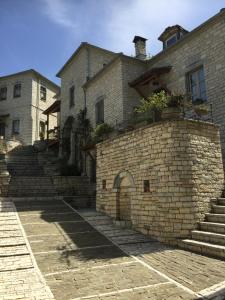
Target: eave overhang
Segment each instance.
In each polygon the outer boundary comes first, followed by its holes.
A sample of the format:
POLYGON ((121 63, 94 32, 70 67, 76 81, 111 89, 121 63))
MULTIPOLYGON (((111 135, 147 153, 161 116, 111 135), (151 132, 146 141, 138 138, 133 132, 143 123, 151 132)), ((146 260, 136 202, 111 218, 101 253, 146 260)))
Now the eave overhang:
POLYGON ((57 100, 43 112, 44 115, 48 115, 53 113, 60 112, 60 100, 57 100))
POLYGON ((163 67, 153 68, 149 70, 131 82, 129 82, 129 86, 131 87, 135 87, 139 85, 143 85, 147 84, 156 77, 158 77, 164 74, 169 73, 172 68, 172 66, 165 66, 163 67))

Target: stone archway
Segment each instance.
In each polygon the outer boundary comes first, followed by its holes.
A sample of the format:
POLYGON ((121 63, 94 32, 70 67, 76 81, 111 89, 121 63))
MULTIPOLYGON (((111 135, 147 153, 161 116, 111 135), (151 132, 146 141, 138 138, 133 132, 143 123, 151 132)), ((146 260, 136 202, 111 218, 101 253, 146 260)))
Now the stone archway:
POLYGON ((114 181, 114 187, 117 191, 116 202, 116 219, 119 221, 124 221, 126 225, 131 225, 132 207, 131 209, 132 192, 134 191, 135 185, 133 177, 129 171, 121 171, 116 177, 114 181))

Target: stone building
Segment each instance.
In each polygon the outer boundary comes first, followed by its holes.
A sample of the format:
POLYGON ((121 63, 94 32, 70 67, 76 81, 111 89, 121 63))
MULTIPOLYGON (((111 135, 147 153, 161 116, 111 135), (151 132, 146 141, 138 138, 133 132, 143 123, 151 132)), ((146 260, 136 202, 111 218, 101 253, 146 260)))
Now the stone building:
MULTIPOLYGON (((54 83, 33 69, 23 71, 18 73, 0 77, 0 136, 3 136, 7 140, 17 140, 24 144, 33 144, 34 142, 42 137, 46 137, 46 123, 47 117, 42 112, 45 110, 55 101, 54 96, 59 92, 60 88, 54 83)), ((49 118, 49 128, 54 128, 57 124, 57 114, 52 114, 49 118)))
POLYGON ((58 73, 57 76, 61 78, 62 91, 61 96, 61 125, 62 145, 66 139, 69 149, 69 162, 77 164, 84 173, 90 169, 87 156, 80 149, 79 129, 77 131, 77 115, 81 109, 85 109, 94 129, 98 123, 105 122, 115 127, 126 122, 132 115, 135 107, 140 103, 140 99, 160 90, 165 90, 172 93, 190 93, 194 101, 200 98, 210 104, 211 110, 209 119, 220 125, 223 151, 225 156, 225 120, 224 116, 225 90, 225 53, 224 49, 225 37, 225 12, 223 8, 220 12, 195 29, 189 32, 179 25, 169 27, 160 35, 159 39, 162 43, 163 50, 152 58, 146 58, 146 39, 136 35, 133 41, 135 45, 135 58, 119 53, 115 53, 83 42, 58 73))
POLYGON ((161 241, 176 244, 180 240, 191 236, 191 231, 197 228, 198 222, 204 221, 206 213, 211 211, 210 199, 220 197, 224 186, 224 178, 219 131, 219 127, 213 123, 182 119, 157 122, 120 135, 97 145, 97 187, 96 208, 110 216, 123 226, 130 226, 161 241))

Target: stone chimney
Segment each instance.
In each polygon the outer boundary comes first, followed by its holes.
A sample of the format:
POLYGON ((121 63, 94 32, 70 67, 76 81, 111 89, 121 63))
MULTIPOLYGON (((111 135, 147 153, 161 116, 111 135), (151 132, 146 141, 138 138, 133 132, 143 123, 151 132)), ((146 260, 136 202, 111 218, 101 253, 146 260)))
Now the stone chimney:
POLYGON ((147 59, 146 58, 146 40, 148 40, 140 36, 135 36, 133 40, 133 42, 135 45, 135 54, 136 58, 143 60, 147 59))

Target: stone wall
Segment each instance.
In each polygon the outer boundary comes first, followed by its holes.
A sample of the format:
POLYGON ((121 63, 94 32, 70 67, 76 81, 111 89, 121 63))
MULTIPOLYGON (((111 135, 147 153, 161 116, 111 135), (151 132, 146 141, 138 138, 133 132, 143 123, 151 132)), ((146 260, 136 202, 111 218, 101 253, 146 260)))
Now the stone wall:
POLYGON ((130 212, 130 221, 135 229, 155 237, 161 241, 175 244, 177 239, 188 237, 191 230, 197 227, 197 222, 203 220, 205 215, 210 210, 210 197, 219 197, 223 189, 224 178, 219 133, 219 128, 213 124, 187 120, 178 120, 157 123, 127 133, 116 138, 97 145, 97 189, 96 206, 98 211, 104 212, 115 219, 125 219, 126 214, 130 212), (146 185, 146 191, 144 191, 144 180, 146 185), (126 209, 125 205, 130 205, 126 209), (148 189, 148 180, 150 185, 148 189))
POLYGON ((65 69, 60 76, 61 76, 61 116, 60 120, 61 124, 61 128, 63 128, 65 122, 68 117, 72 116, 76 117, 80 110, 84 109, 85 105, 85 101, 89 102, 96 100, 92 98, 85 100, 85 96, 83 86, 89 78, 93 77, 96 73, 102 69, 104 64, 107 64, 113 57, 113 53, 109 53, 108 51, 98 50, 91 46, 86 46, 81 49, 76 55, 72 61, 67 65, 65 69), (74 85, 75 89, 74 96, 75 105, 70 108, 69 101, 69 94, 70 88, 74 85))
MULTIPOLYGON (((190 35, 185 36, 185 38, 173 46, 161 52, 148 61, 148 69, 164 66, 172 66, 171 72, 162 77, 162 81, 166 83, 167 87, 172 91, 176 93, 187 93, 187 88, 186 75, 199 67, 203 66, 205 78, 207 99, 208 103, 212 103, 212 112, 213 122, 220 125, 221 141, 224 159, 225 159, 225 120, 224 116, 225 106, 225 86, 224 82, 225 74, 225 53, 224 49, 225 39, 225 15, 224 11, 221 15, 190 35)), ((210 113, 209 118, 211 119, 210 113)))
POLYGON ((52 176, 54 187, 55 185, 56 190, 59 195, 67 195, 65 196, 72 195, 78 195, 84 193, 92 195, 95 194, 95 186, 94 184, 90 184, 88 177, 74 176, 52 176))

